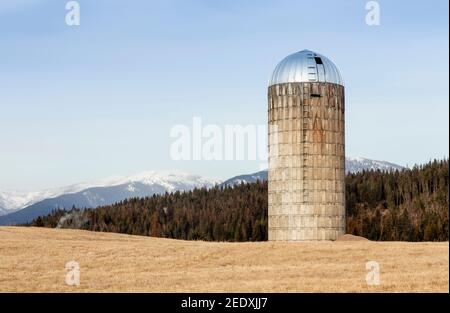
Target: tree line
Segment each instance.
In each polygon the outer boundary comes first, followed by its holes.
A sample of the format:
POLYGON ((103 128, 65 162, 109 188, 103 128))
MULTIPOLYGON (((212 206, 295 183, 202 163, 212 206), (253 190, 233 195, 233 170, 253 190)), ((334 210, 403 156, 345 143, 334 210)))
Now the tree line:
POLYGON ((449 174, 448 159, 440 161, 435 160, 424 165, 415 166, 411 169, 391 172, 371 171, 346 175, 346 198, 347 232, 356 235, 360 235, 372 240, 436 241, 447 241, 449 237, 449 213, 448 209, 449 197, 449 174))
MULTIPOLYGON (((224 241, 262 241, 268 239, 267 222, 268 205, 267 188, 267 181, 228 187, 217 187, 209 189, 195 189, 191 191, 170 193, 143 198, 132 198, 114 204, 93 209, 73 208, 69 210, 58 209, 46 216, 40 216, 27 225, 31 226, 77 228, 88 230, 191 240, 224 241)), ((449 237, 448 207, 449 177, 448 158, 409 169, 387 172, 372 170, 346 175, 346 199, 347 233, 365 237, 372 240, 429 241, 447 241, 449 237)))

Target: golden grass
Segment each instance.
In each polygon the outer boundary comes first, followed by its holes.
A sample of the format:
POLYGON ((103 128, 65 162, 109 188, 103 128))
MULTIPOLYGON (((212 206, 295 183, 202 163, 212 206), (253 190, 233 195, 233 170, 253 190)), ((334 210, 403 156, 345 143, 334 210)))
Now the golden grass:
POLYGON ((5 292, 104 292, 287 292, 418 292, 449 292, 449 242, 439 243, 376 242, 364 241, 313 242, 293 243, 280 242, 226 243, 176 240, 74 230, 10 227, 0 227, 0 291, 5 292), (81 270, 81 282, 79 286, 69 286, 65 284, 65 263, 72 260, 79 262, 81 270), (365 263, 372 260, 380 262, 381 284, 377 286, 367 286, 365 279, 367 272, 365 263))

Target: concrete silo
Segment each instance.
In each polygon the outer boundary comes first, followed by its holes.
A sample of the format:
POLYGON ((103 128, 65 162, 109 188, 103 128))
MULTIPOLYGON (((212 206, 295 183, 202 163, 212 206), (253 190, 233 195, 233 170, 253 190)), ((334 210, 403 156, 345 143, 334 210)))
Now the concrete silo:
POLYGON ((269 153, 269 173, 268 177, 269 199, 269 240, 297 241, 308 240, 334 240, 340 235, 345 233, 345 199, 344 98, 344 86, 339 70, 329 59, 312 51, 304 50, 288 56, 277 65, 270 80, 268 91, 269 153))

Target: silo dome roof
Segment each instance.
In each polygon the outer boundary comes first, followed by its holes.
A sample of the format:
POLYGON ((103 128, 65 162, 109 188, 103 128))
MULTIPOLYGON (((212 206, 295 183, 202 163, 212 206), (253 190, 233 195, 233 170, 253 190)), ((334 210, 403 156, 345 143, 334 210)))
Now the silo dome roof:
POLYGON ((309 50, 303 50, 292 54, 283 59, 276 67, 269 82, 269 86, 291 82, 323 82, 339 84, 343 86, 344 84, 338 68, 334 63, 324 56, 309 50))

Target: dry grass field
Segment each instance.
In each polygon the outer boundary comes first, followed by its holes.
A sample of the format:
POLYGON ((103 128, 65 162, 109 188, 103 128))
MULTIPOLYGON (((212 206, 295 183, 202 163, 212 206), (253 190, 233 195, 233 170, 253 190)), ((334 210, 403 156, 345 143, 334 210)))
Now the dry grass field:
POLYGON ((352 241, 288 243, 270 242, 246 243, 223 243, 192 241, 185 241, 74 230, 61 230, 34 228, 0 227, 0 292, 24 291, 29 292, 242 292, 385 292, 430 291, 449 292, 449 243, 420 243, 352 241), (80 264, 80 286, 65 285, 65 264, 73 259, 80 264), (381 282, 380 286, 367 286, 365 278, 367 273, 366 262, 374 260, 380 264, 381 282))

